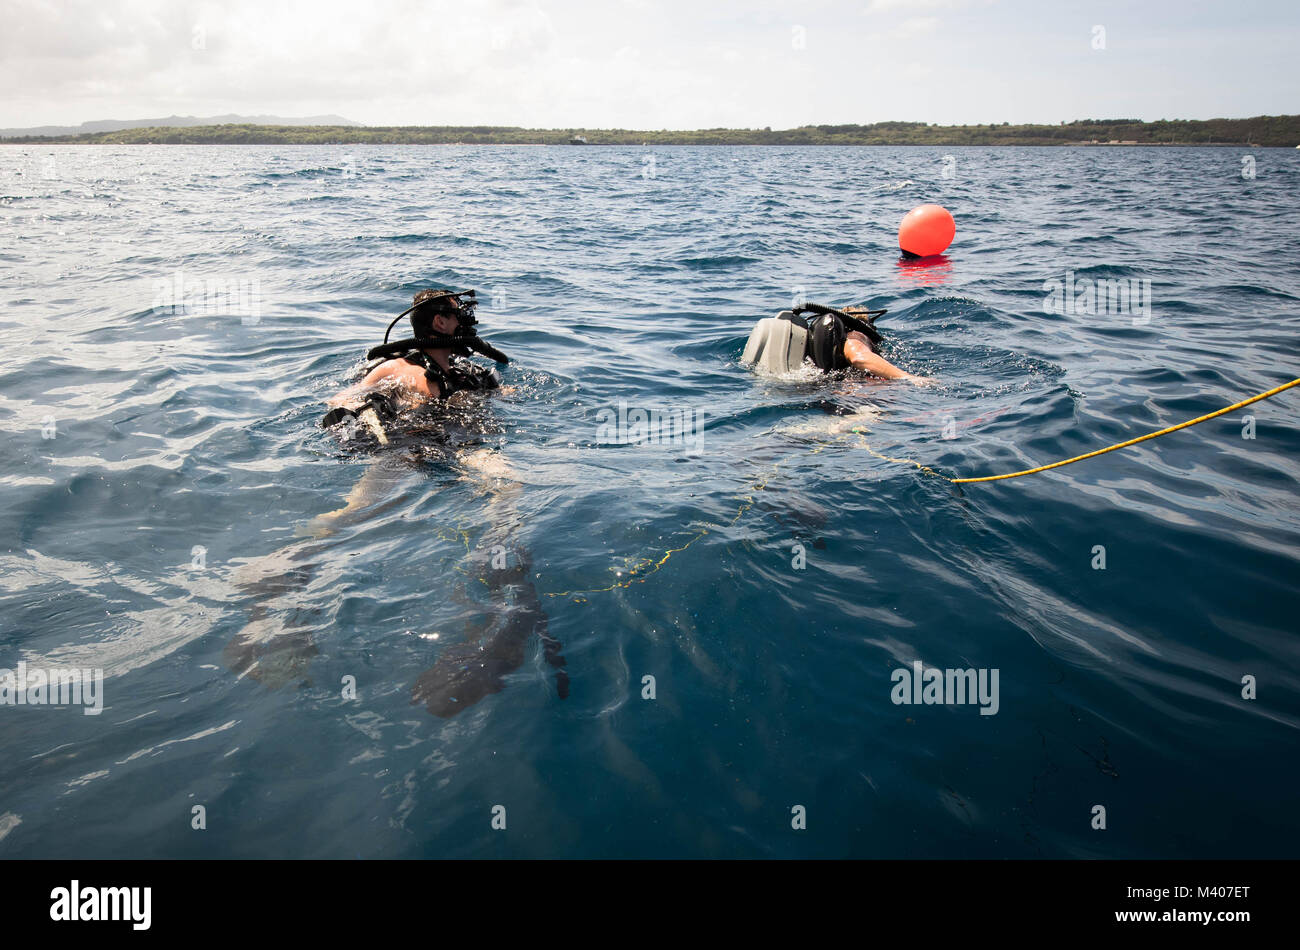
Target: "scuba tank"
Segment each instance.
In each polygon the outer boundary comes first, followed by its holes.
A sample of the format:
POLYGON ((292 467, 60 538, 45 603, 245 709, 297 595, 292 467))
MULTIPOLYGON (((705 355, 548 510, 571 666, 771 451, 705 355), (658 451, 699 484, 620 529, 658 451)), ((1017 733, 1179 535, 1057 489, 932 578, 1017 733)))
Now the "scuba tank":
POLYGON ((789 310, 781 311, 776 317, 761 319, 750 334, 741 361, 763 372, 778 375, 798 370, 807 359, 824 372, 849 368, 843 349, 848 332, 856 330, 865 336, 874 352, 878 352, 883 336, 874 325, 875 320, 888 311, 859 309, 841 310, 810 302, 789 310), (811 321, 805 314, 813 315, 811 321))
POLYGON ((779 312, 776 317, 761 319, 751 333, 741 358, 742 362, 771 375, 781 375, 797 370, 803 365, 807 350, 809 332, 806 322, 796 318, 791 310, 779 312))

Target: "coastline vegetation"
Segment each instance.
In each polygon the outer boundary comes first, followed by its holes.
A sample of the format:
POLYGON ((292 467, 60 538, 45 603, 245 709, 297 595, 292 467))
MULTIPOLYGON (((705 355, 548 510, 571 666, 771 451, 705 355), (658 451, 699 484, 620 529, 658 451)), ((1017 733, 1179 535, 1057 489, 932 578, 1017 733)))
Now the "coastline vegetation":
POLYGON ((0 139, 3 144, 501 144, 568 144, 582 138, 589 145, 914 145, 922 146, 1059 145, 1206 145, 1284 147, 1300 146, 1300 114, 1236 119, 1138 121, 1129 119, 1080 120, 1056 125, 1022 125, 1000 124, 945 126, 916 122, 891 121, 864 125, 813 125, 784 130, 760 129, 645 130, 599 129, 532 129, 490 126, 297 126, 238 124, 187 127, 143 128, 64 136, 29 136, 0 139))

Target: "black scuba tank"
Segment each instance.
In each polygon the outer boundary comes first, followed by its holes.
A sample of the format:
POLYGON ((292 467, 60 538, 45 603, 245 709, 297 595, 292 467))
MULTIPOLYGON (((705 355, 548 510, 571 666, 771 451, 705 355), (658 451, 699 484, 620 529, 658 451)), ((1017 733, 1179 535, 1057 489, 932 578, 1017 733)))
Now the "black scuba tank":
POLYGON ((875 319, 888 311, 884 310, 868 310, 851 313, 811 302, 807 302, 793 310, 794 318, 808 329, 807 356, 823 371, 844 370, 851 365, 844 354, 844 344, 850 330, 858 331, 866 337, 873 352, 878 352, 883 337, 874 325, 875 319), (815 315, 810 319, 803 314, 815 315))

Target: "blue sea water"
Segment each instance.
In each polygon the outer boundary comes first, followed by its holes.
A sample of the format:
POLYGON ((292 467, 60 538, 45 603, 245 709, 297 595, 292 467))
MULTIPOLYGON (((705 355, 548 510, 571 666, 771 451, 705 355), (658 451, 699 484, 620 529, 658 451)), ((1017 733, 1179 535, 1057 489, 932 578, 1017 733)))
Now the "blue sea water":
POLYGON ((1014 471, 1073 456, 1208 412, 1300 375, 1300 152, 1264 149, 1006 148, 8 147, 0 151, 2 197, 0 667, 102 669, 103 708, 0 706, 0 854, 9 857, 1284 857, 1300 848, 1299 775, 1300 389, 1133 448, 1023 479, 957 486, 944 478, 1014 471), (411 435, 382 450, 344 442, 317 426, 325 398, 354 379, 388 322, 425 286, 478 287, 481 334, 511 355, 506 392, 466 411, 437 445, 411 435), (738 363, 750 326, 798 298, 885 308, 886 356, 935 384, 759 378, 738 363), (997 704, 896 704, 894 676, 913 665, 998 672, 997 704), (950 253, 922 266, 899 261, 895 227, 911 206, 941 202, 959 223, 950 253), (1050 308, 1051 286, 1134 280, 1143 306, 1050 308), (443 716, 412 700, 417 683, 457 677, 491 689, 443 716), (642 411, 686 420, 686 440, 619 427, 642 411), (821 403, 863 411, 849 426, 821 403), (322 522, 352 491, 354 510, 322 522), (563 699, 552 646, 565 658, 563 699))

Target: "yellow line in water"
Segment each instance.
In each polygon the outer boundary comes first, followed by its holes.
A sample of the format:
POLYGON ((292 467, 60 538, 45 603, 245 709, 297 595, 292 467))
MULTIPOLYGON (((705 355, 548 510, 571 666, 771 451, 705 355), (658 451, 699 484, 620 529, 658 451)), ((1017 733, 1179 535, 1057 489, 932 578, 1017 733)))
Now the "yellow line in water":
POLYGON ((1046 465, 1022 471, 999 475, 966 478, 946 479, 957 484, 1003 480, 1045 471, 1091 458, 1168 434, 1223 415, 1282 392, 1290 388, 1300 384, 1300 377, 1289 382, 1247 399, 1194 419, 1088 453, 1046 465))

